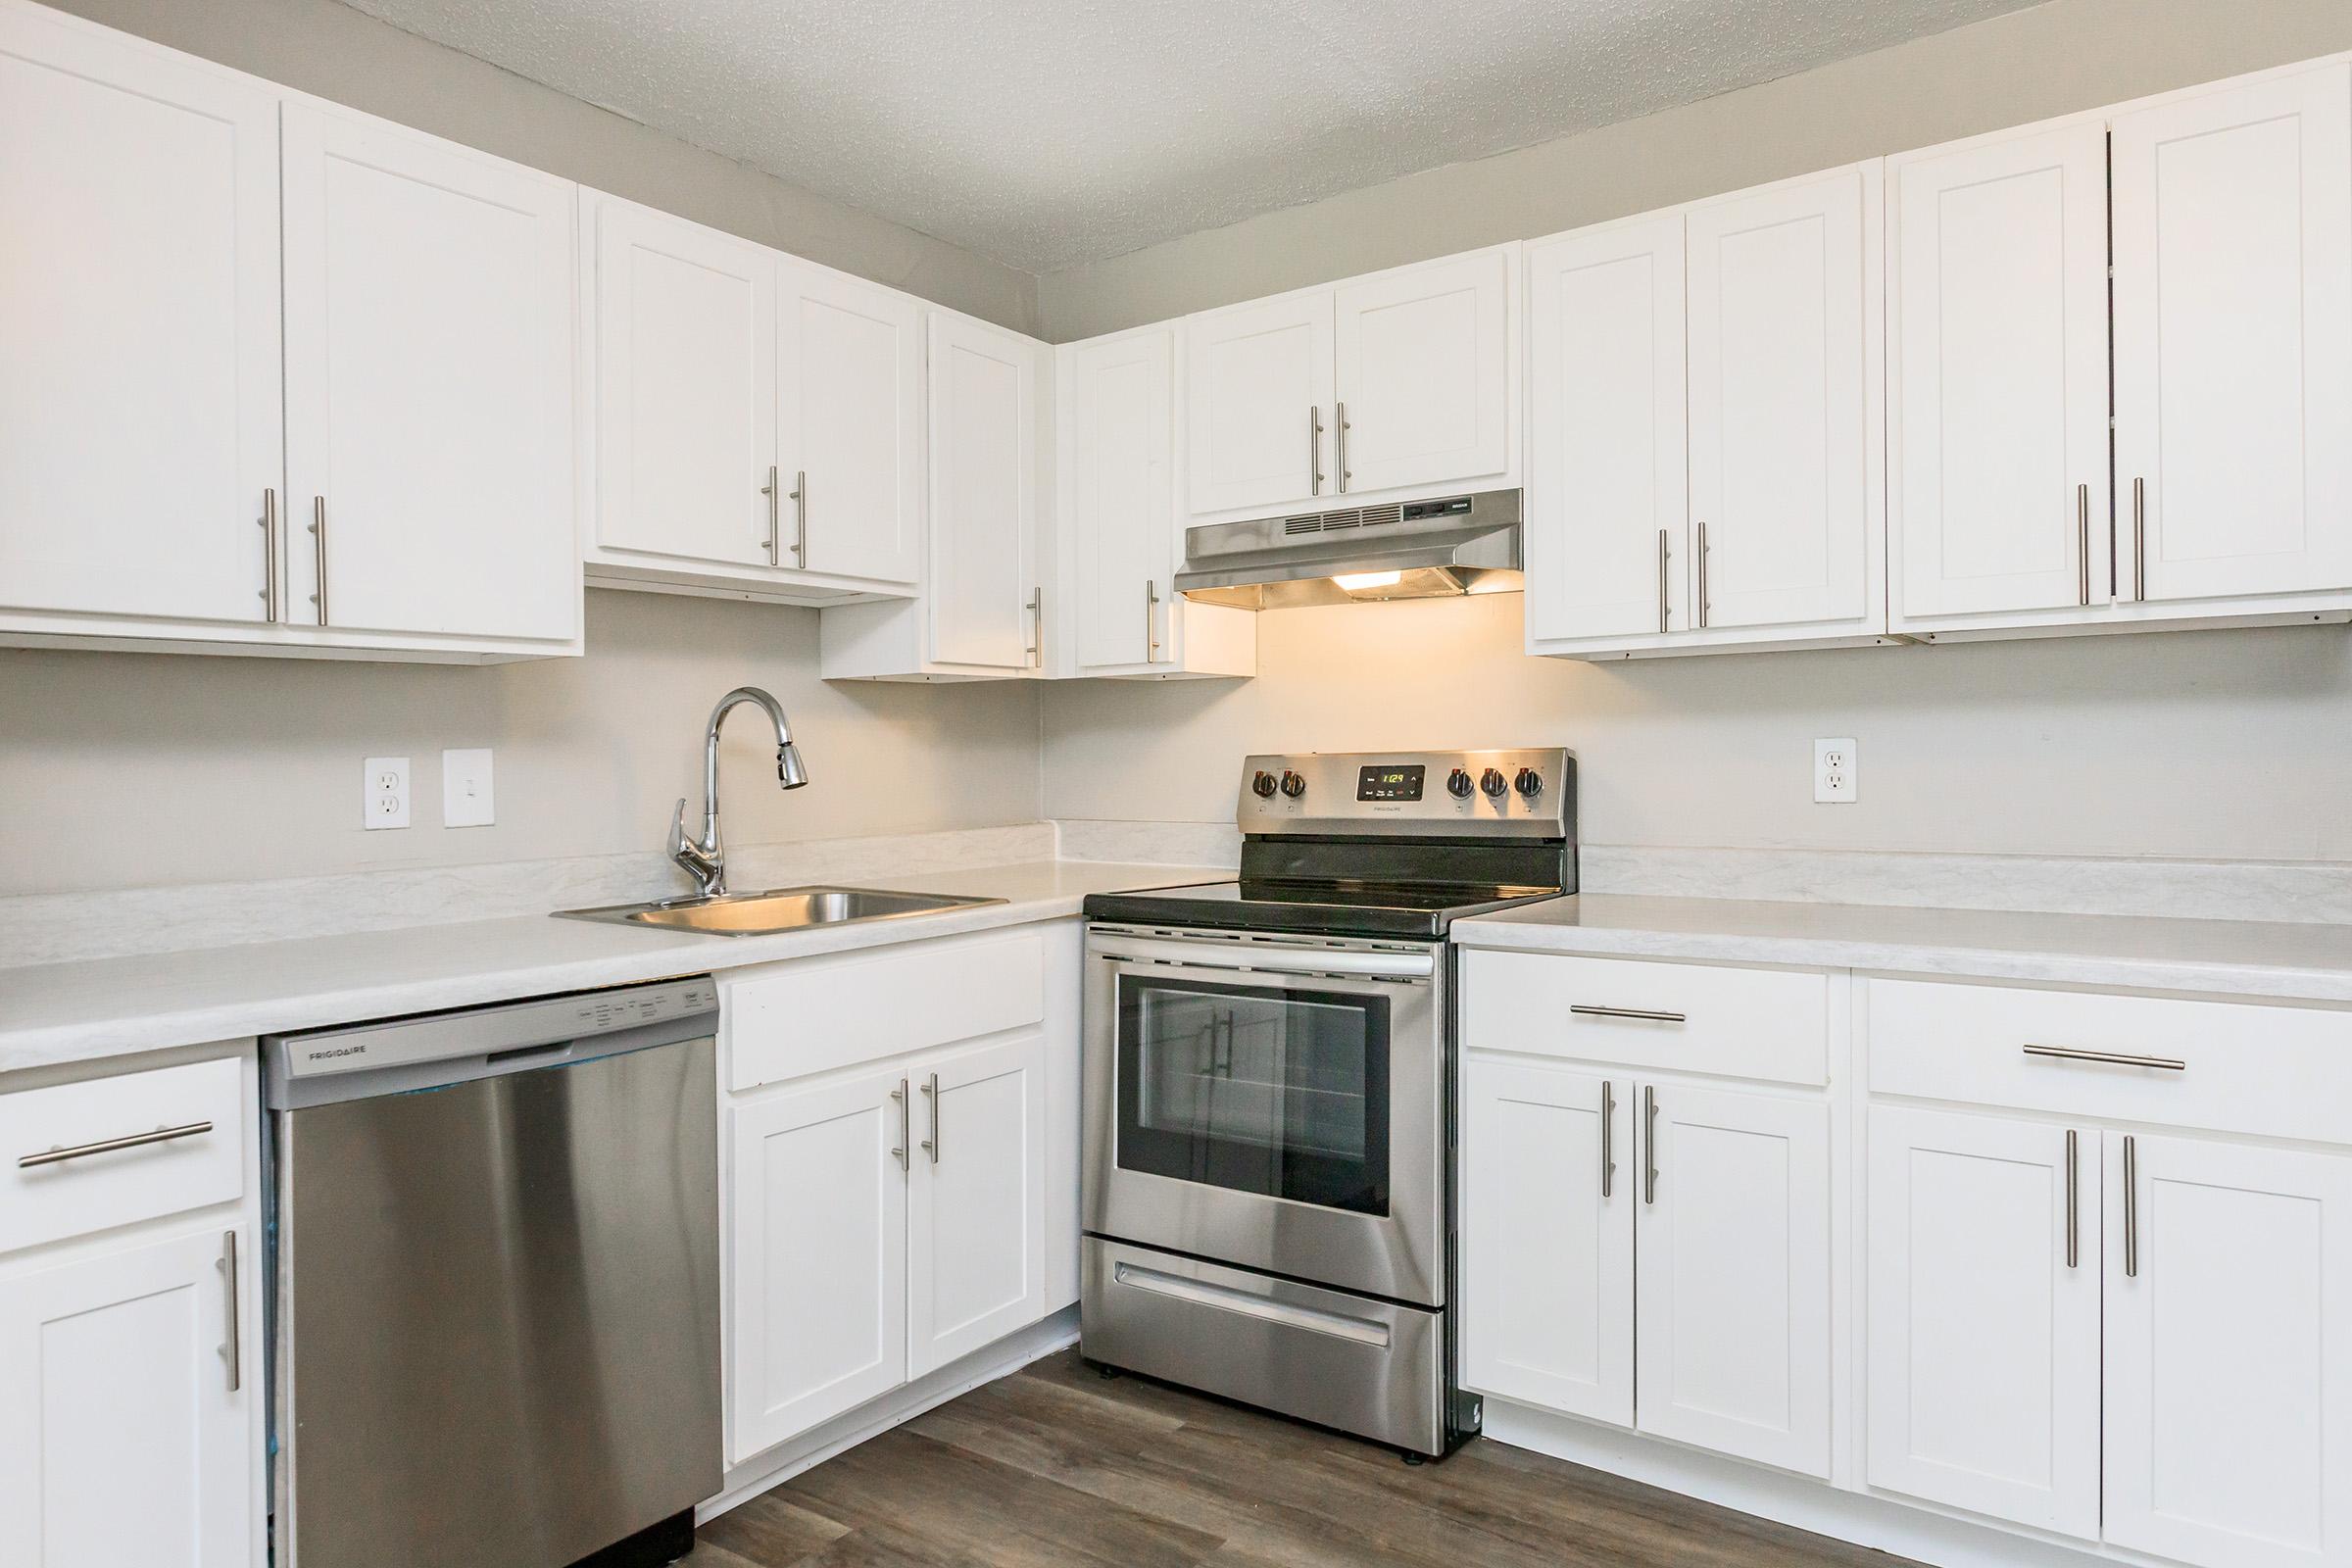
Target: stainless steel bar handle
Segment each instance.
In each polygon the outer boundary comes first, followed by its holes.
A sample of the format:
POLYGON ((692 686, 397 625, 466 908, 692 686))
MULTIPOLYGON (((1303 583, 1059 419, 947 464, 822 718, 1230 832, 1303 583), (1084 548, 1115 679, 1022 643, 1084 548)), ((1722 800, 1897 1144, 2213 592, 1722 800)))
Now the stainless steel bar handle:
POLYGON ((20 1169, 36 1168, 93 1155, 159 1144, 208 1134, 213 1131, 213 1122, 206 1120, 69 1147, 60 1147, 19 1157, 17 1163, 20 1169))
POLYGON ((940 1163, 941 1122, 941 1104, 938 1073, 928 1075, 922 1090, 929 1103, 931 1124, 931 1137, 920 1145, 929 1153, 930 1162, 935 1166, 940 1163))
POLYGON ((315 536, 316 591, 312 598, 318 609, 318 623, 321 626, 329 625, 327 537, 327 508, 323 495, 314 495, 314 518, 309 530, 315 536))
POLYGON ((2146 600, 2145 503, 2145 477, 2135 477, 2133 481, 2133 563, 2134 600, 2142 602, 2146 600))
POLYGON ((898 1160, 904 1172, 909 1169, 910 1096, 908 1080, 902 1079, 897 1088, 891 1092, 890 1098, 896 1104, 899 1114, 899 1130, 898 1145, 890 1151, 891 1156, 898 1160))
POLYGON ((766 499, 767 530, 764 546, 770 565, 778 564, 779 500, 779 467, 771 464, 768 469, 767 480, 759 493, 766 499))
POLYGON ((2127 1134, 2124 1145, 2124 1225, 2125 1270, 2127 1278, 2136 1278, 2138 1273, 2137 1221, 2137 1161, 2135 1137, 2127 1134))
POLYGON ((1157 629, 1157 612, 1159 603, 1155 578, 1146 580, 1146 611, 1148 645, 1147 662, 1158 662, 1160 644, 1157 629))
POLYGON ((2070 1061, 2138 1067, 2170 1071, 2184 1071, 2187 1063, 2180 1059, 2060 1047, 2027 1044, 2022 1049, 2025 1055, 2070 1061))
POLYGON ((796 470, 796 483, 791 495, 796 507, 796 536, 793 552, 798 565, 806 566, 806 537, 808 516, 807 484, 806 470, 796 470))
POLYGON ((1321 456, 1321 439, 1323 431, 1319 405, 1310 407, 1310 495, 1319 496, 1324 478, 1321 456))
POLYGON ((1612 1196, 1614 1168, 1613 1124, 1615 1105, 1612 1083, 1604 1079, 1601 1086, 1600 1156, 1601 1166, 1600 1195, 1605 1200, 1612 1196))
POLYGON ((1669 531, 1661 527, 1658 533, 1657 577, 1658 631, 1663 634, 1670 630, 1670 606, 1669 567, 1670 552, 1669 531))
POLYGON ((1032 596, 1023 609, 1032 615, 1034 628, 1033 639, 1025 650, 1027 661, 1031 667, 1042 667, 1044 635, 1043 599, 1043 586, 1033 587, 1032 596))
POLYGON ((1335 406, 1335 462, 1339 494, 1348 493, 1351 476, 1348 459, 1348 433, 1350 427, 1344 401, 1336 401, 1335 406))
POLYGON ((276 623, 280 617, 279 529, 276 491, 271 487, 265 489, 263 514, 259 522, 265 533, 265 585, 262 591, 268 623, 276 623))
POLYGON ((2089 523, 2089 489, 2087 484, 2078 485, 2078 512, 2079 604, 2086 608, 2090 603, 2089 523))
POLYGON ((1697 523, 1697 606, 1695 619, 1697 627, 1703 629, 1708 626, 1711 608, 1709 578, 1709 563, 1710 549, 1706 524, 1703 520, 1697 523))
POLYGON ((226 1363, 227 1386, 230 1393, 238 1392, 241 1386, 241 1351, 240 1299, 237 1232, 224 1231, 222 1240, 223 1253, 219 1265, 223 1272, 225 1284, 225 1339, 221 1351, 226 1363))
POLYGON ((1656 1189, 1659 1172, 1655 1146, 1656 1140, 1657 1105, 1654 1087, 1645 1086, 1643 1090, 1644 1119, 1643 1133, 1644 1192, 1644 1205, 1654 1205, 1656 1189))
POLYGON ((1687 1023, 1687 1015, 1677 1012, 1594 1004, 1571 1004, 1569 1011, 1575 1015, 1675 1023, 1687 1023))
POLYGON ((2065 1194, 2066 1209, 2065 1251, 2066 1265, 2070 1270, 2079 1267, 2079 1137, 2076 1130, 2068 1129, 2065 1134, 2065 1194))

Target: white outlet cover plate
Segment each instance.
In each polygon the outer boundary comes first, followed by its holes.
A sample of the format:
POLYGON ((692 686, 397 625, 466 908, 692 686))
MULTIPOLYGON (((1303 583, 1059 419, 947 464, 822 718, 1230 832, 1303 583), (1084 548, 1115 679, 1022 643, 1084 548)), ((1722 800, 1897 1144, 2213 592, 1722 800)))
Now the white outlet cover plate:
POLYGON ((369 830, 406 829, 411 825, 410 759, 400 758, 368 758, 364 760, 363 827, 369 830))
POLYGON ((1858 799, 1858 756, 1853 738, 1825 738, 1814 742, 1814 801, 1823 804, 1845 804, 1858 799))
POLYGON ((442 755, 443 826, 452 828, 490 825, 495 822, 492 750, 484 748, 445 750, 442 755))

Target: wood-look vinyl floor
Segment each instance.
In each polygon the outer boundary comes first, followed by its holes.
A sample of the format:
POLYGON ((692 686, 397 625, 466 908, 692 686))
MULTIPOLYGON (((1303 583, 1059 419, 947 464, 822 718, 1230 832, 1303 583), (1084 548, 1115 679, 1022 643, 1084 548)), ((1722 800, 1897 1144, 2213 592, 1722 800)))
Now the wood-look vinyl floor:
POLYGON ((1129 1376, 1105 1381, 1067 1350, 970 1393, 815 1468, 705 1526, 690 1568, 1903 1568, 1898 1560, 1494 1443, 1474 1442, 1445 1461, 1409 1468, 1394 1452, 1129 1376))

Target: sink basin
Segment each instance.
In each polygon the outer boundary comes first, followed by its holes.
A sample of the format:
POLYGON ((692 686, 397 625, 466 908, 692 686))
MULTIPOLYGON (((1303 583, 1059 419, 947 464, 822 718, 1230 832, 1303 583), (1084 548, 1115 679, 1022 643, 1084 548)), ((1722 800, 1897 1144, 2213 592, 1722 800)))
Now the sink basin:
POLYGON ((560 911, 560 917, 739 937, 941 912, 952 909, 1004 903, 1000 899, 823 886, 810 886, 703 898, 690 897, 647 903, 560 911))

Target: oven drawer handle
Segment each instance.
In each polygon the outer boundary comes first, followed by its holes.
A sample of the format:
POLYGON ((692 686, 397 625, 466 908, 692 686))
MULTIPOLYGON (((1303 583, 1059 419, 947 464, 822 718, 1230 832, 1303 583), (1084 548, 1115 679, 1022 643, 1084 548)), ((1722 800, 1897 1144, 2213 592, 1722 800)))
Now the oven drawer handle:
POLYGON ((1573 1015, 1659 1022, 1682 1024, 1687 1022, 1687 1015, 1679 1012, 1592 1004, 1571 1004, 1569 1010, 1573 1015))
POLYGON ((1297 975, 1335 975, 1392 979, 1429 979, 1436 973, 1434 954, 1399 954, 1296 948, 1239 949, 1221 946, 1209 951, 1181 941, 1121 940, 1101 942, 1093 950, 1096 956, 1115 961, 1152 961, 1237 974, 1255 972, 1297 975))
POLYGON ((1387 1324, 1265 1298, 1237 1289, 1188 1279, 1126 1263, 1117 1263, 1112 1271, 1115 1284, 1265 1321, 1339 1338, 1384 1349, 1391 1346, 1391 1329, 1387 1324))

